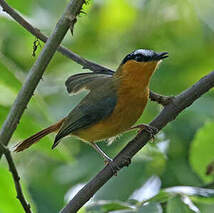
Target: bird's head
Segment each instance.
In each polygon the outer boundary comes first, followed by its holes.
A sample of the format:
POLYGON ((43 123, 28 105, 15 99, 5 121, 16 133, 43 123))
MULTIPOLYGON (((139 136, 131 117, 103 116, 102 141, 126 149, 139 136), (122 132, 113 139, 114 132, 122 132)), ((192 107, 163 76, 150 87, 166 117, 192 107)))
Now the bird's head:
POLYGON ((129 61, 134 61, 138 63, 147 63, 152 62, 157 63, 161 60, 168 57, 168 52, 166 52, 156 53, 156 52, 152 50, 142 49, 138 49, 129 54, 123 59, 121 64, 124 64, 128 62, 129 61))
POLYGON ((123 74, 121 73, 132 75, 146 75, 150 77, 155 70, 157 66, 162 60, 163 59, 168 57, 168 52, 162 52, 158 53, 152 50, 142 49, 138 49, 127 55, 122 61, 118 69, 118 74, 123 74))

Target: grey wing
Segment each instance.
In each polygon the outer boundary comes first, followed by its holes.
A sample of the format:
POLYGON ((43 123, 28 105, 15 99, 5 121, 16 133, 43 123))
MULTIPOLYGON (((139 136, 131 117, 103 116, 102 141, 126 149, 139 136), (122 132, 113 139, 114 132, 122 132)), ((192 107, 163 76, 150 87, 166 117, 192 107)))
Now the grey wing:
POLYGON ((111 78, 114 73, 115 72, 109 73, 102 72, 98 73, 94 73, 93 72, 89 73, 84 73, 76 74, 71 76, 66 80, 65 85, 69 94, 74 94, 80 91, 85 88, 86 89, 91 90, 103 84, 103 81, 104 83, 106 79, 111 78))
POLYGON ((60 139, 72 133, 72 132, 81 128, 84 128, 96 123, 110 115, 113 111, 115 107, 117 100, 116 88, 115 87, 111 79, 109 79, 103 86, 91 91, 80 103, 67 117, 62 127, 58 133, 55 138, 54 145, 51 147, 53 148, 58 144, 60 139))

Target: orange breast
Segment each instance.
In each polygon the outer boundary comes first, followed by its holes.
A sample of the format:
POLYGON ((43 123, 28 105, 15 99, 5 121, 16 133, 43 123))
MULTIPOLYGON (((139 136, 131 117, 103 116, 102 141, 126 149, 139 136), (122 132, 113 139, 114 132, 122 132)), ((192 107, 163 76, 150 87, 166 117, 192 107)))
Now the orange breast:
MULTIPOLYGON (((151 67, 142 66, 141 63, 139 68, 139 63, 134 64, 127 63, 125 67, 121 68, 125 70, 120 74, 119 78, 121 78, 120 85, 117 93, 118 97, 117 103, 114 110, 111 115, 107 118, 87 128, 78 130, 73 133, 75 135, 81 138, 86 141, 93 142, 112 137, 129 129, 139 118, 143 112, 147 103, 149 95, 149 91, 148 87, 149 79, 152 73, 146 72, 146 68, 151 70, 151 67)), ((153 71, 157 65, 152 66, 153 71)))
POLYGON ((118 100, 118 102, 112 114, 107 118, 93 125, 88 128, 79 130, 74 132, 73 134, 87 141, 93 142, 96 141, 112 137, 122 132, 123 132, 129 128, 138 120, 141 115, 142 114, 147 102, 148 98, 148 89, 141 98, 133 97, 126 94, 125 96, 121 95, 118 100))

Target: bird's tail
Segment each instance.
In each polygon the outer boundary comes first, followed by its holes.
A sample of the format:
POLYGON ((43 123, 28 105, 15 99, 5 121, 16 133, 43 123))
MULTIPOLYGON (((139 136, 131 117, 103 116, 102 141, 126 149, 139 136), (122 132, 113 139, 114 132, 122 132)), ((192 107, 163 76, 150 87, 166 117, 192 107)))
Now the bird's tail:
POLYGON ((53 125, 49 126, 49 127, 42 130, 33 135, 21 142, 16 145, 15 146, 15 150, 13 151, 18 152, 19 152, 24 150, 28 148, 33 144, 37 142, 42 138, 47 135, 58 130, 59 130, 59 129, 62 125, 65 119, 65 118, 61 120, 53 125))

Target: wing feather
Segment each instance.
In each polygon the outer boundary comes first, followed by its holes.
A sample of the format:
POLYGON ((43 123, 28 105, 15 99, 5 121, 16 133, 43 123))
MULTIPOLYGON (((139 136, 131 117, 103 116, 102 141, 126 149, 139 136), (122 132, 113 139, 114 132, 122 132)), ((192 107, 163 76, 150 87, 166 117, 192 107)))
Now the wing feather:
POLYGON ((65 120, 61 128, 56 136, 54 143, 53 148, 58 144, 60 139, 70 134, 74 131, 81 128, 86 128, 89 126, 94 124, 110 115, 113 111, 117 102, 117 96, 115 80, 115 79, 111 76, 104 80, 103 82, 101 78, 100 80, 101 84, 100 83, 98 87, 93 88, 90 92, 70 113, 65 120))
POLYGON ((112 77, 113 72, 110 74, 109 72, 108 74, 104 73, 84 73, 76 74, 71 76, 66 80, 65 85, 67 89, 68 93, 72 94, 72 93, 74 94, 85 88, 91 90, 96 87, 103 83, 105 80, 106 79, 112 77))

